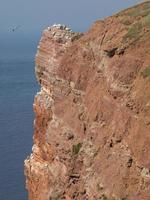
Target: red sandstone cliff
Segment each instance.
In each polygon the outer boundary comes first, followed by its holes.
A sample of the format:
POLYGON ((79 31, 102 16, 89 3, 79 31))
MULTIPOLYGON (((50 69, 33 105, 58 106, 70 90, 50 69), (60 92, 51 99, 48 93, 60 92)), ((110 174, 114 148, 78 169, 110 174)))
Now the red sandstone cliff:
POLYGON ((88 32, 83 34, 73 33, 70 29, 60 25, 56 25, 48 28, 44 31, 38 47, 36 58, 36 66, 35 70, 37 78, 41 86, 40 92, 35 96, 34 107, 35 114, 34 129, 34 139, 33 152, 25 162, 26 186, 28 190, 30 200, 58 200, 62 199, 71 200, 150 200, 150 1, 127 10, 101 21, 95 22, 88 32))

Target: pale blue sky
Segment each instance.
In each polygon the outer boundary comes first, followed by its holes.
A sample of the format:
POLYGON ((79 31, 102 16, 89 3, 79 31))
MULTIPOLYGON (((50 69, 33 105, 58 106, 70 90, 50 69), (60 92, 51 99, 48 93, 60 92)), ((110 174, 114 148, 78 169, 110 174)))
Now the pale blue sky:
POLYGON ((137 0, 0 0, 0 26, 1 32, 6 32, 10 29, 17 25, 23 25, 18 31, 29 32, 41 31, 45 27, 54 23, 63 23, 69 25, 73 29, 78 31, 79 30, 83 31, 88 29, 92 22, 98 19, 103 18, 121 10, 122 9, 129 7, 141 1, 137 0))
POLYGON ((16 56, 20 58, 22 54, 24 58, 25 57, 31 57, 33 58, 36 52, 38 43, 40 39, 42 31, 46 27, 55 23, 62 23, 67 25, 71 27, 75 31, 80 31, 82 32, 87 30, 95 20, 101 19, 111 15, 121 10, 136 4, 140 2, 140 0, 0 0, 0 60, 5 57, 7 60, 11 58, 14 59, 16 56), (12 33, 12 29, 18 25, 22 25, 19 29, 13 32, 12 33))

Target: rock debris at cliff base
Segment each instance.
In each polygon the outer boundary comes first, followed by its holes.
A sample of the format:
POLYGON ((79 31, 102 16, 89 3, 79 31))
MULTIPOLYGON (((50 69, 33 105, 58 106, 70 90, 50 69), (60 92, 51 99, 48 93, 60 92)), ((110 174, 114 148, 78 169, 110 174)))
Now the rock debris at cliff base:
POLYGON ((104 20, 99 20, 94 23, 87 33, 76 33, 64 25, 56 24, 44 30, 37 50, 35 71, 37 79, 41 87, 35 98, 33 106, 35 114, 34 127, 34 143, 30 157, 25 160, 26 189, 28 190, 29 200, 59 200, 63 199, 70 200, 150 200, 150 3, 149 1, 121 12, 104 20))

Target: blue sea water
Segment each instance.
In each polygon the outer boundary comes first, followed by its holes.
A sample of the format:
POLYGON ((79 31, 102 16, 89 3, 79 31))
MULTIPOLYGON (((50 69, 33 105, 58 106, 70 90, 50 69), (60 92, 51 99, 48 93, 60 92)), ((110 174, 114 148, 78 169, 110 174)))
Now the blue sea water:
POLYGON ((36 49, 36 43, 25 42, 22 44, 21 39, 18 46, 14 43, 10 45, 8 42, 8 44, 0 43, 2 48, 0 50, 0 200, 27 200, 27 192, 25 188, 24 167, 24 159, 30 154, 32 145, 33 125, 34 114, 32 107, 34 96, 38 89, 38 85, 35 79, 34 72, 34 56, 36 49))

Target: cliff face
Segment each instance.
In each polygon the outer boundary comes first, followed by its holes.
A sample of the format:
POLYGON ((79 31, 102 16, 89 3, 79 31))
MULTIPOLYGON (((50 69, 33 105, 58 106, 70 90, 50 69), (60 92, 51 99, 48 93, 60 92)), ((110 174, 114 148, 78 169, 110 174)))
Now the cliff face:
POLYGON ((30 200, 50 200, 63 199, 70 200, 74 199, 79 200, 150 200, 150 1, 127 10, 101 21, 95 22, 88 32, 83 34, 73 33, 70 29, 60 25, 55 25, 44 30, 43 34, 38 47, 35 70, 37 78, 41 86, 40 92, 35 96, 34 107, 35 116, 34 127, 34 139, 33 152, 25 162, 26 186, 28 190, 30 200))

